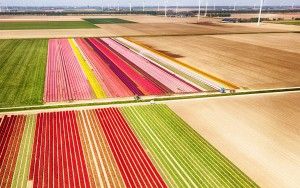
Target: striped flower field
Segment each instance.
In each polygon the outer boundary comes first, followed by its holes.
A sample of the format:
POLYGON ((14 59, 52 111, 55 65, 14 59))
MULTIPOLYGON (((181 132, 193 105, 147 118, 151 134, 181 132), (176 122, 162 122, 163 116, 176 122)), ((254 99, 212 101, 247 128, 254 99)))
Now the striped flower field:
POLYGON ((0 187, 123 187, 257 187, 257 185, 190 127, 178 116, 165 105, 148 105, 146 106, 132 106, 116 108, 105 108, 99 109, 41 113, 29 115, 13 115, 0 117, 0 178, 0 187))
POLYGON ((220 88, 214 86, 200 76, 195 77, 194 75, 178 65, 167 65, 150 58, 145 57, 137 52, 133 48, 129 46, 129 41, 119 40, 111 38, 77 38, 73 39, 49 39, 48 57, 44 95, 44 102, 54 102, 108 98, 119 97, 141 96, 156 95, 156 96, 198 92, 218 90, 220 88))

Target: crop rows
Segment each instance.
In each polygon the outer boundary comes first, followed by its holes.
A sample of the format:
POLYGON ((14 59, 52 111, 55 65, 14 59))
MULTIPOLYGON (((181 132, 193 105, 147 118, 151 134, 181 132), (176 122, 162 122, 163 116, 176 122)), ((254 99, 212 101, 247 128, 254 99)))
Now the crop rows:
POLYGON ((52 102, 69 101, 85 99, 99 99, 103 98, 136 96, 153 95, 167 95, 179 93, 194 93, 204 91, 211 86, 199 87, 199 84, 193 82, 195 79, 191 81, 185 77, 173 72, 166 67, 160 65, 153 61, 142 56, 118 41, 110 38, 78 38, 74 39, 49 39, 49 45, 48 60, 45 89, 44 98, 44 102, 52 102))
POLYGON ((256 187, 257 185, 220 153, 193 130, 180 118, 165 105, 153 105, 149 106, 141 106, 117 108, 109 108, 89 110, 42 113, 25 116, 21 115, 0 117, 0 134, 3 135, 0 140, 0 187, 24 187, 28 186, 39 187, 158 187, 256 187))
POLYGON ((17 106, 26 105, 43 104, 43 91, 44 85, 45 71, 47 56, 47 40, 43 39, 29 39, 25 40, 0 40, 0 86, 1 90, 0 95, 0 107, 17 106))
POLYGON ((51 39, 49 41, 48 60, 47 67, 45 88, 44 95, 44 101, 49 102, 61 101, 81 99, 90 99, 92 94, 89 85, 79 64, 73 52, 72 48, 67 39, 51 39))

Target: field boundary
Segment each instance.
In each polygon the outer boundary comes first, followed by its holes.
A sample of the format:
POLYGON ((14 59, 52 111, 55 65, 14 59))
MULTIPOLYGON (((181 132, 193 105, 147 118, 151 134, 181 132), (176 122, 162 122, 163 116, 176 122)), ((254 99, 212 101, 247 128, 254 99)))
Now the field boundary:
POLYGON ((23 111, 46 110, 61 109, 68 108, 91 107, 117 105, 121 105, 140 104, 145 103, 171 101, 191 99, 209 98, 218 97, 224 97, 237 96, 246 95, 263 94, 278 93, 291 92, 295 92, 300 91, 300 87, 295 87, 291 88, 279 88, 275 89, 255 90, 251 90, 241 91, 234 93, 218 93, 206 94, 184 95, 156 97, 150 96, 137 100, 133 99, 123 100, 105 101, 80 103, 73 104, 67 103, 62 104, 46 105, 26 106, 22 107, 0 108, 0 115, 9 112, 11 113, 23 111))

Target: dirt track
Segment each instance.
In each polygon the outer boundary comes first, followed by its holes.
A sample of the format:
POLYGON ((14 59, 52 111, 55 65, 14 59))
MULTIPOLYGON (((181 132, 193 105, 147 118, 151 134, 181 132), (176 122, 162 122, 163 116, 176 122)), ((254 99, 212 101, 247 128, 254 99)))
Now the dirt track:
POLYGON ((238 86, 253 89, 291 87, 295 87, 300 85, 300 67, 299 63, 300 55, 300 43, 296 42, 299 37, 297 34, 283 34, 279 35, 266 34, 262 34, 253 36, 248 34, 241 42, 236 42, 245 35, 207 36, 190 36, 158 37, 137 37, 133 39, 149 45, 158 50, 165 50, 183 57, 178 59, 190 65, 198 68, 217 77, 230 82, 238 86), (270 44, 278 44, 273 48, 270 44))
POLYGON ((285 187, 297 188, 300 183, 300 129, 299 125, 300 119, 300 92, 294 93, 285 93, 231 97, 197 100, 170 102, 168 105, 198 132, 243 171, 262 187, 278 188, 285 187))

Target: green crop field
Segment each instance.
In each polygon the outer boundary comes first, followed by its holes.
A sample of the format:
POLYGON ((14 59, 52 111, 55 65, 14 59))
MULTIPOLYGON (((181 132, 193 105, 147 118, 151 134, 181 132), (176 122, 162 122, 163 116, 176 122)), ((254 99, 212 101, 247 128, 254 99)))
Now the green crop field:
POLYGON ((296 25, 300 26, 300 20, 293 20, 291 21, 280 21, 274 22, 272 23, 281 24, 292 25, 296 25))
POLYGON ((121 112, 125 115, 133 129, 152 158, 157 167, 170 187, 259 187, 255 183, 224 156, 191 128, 178 116, 165 105, 152 105, 150 106, 145 106, 123 107, 121 112))
POLYGON ((98 27, 89 22, 85 21, 40 21, 38 22, 0 22, 0 30, 23 30, 48 29, 72 29, 91 28, 96 28, 98 27))
POLYGON ((84 19, 84 20, 89 22, 93 24, 110 24, 125 23, 136 23, 131 21, 130 21, 117 18, 88 18, 84 19))
POLYGON ((42 104, 44 86, 45 72, 47 54, 48 40, 46 39, 31 39, 29 40, 0 40, 0 86, 1 90, 0 95, 0 107, 8 107, 24 105, 29 105, 42 104))

